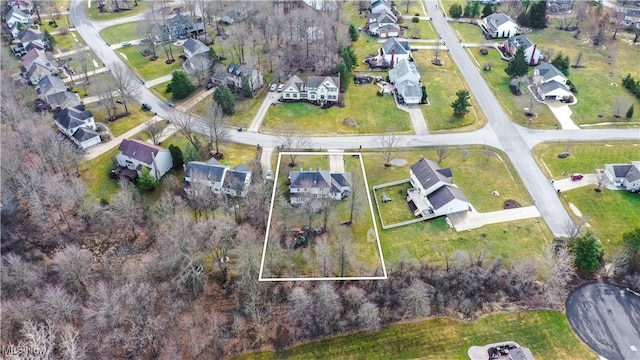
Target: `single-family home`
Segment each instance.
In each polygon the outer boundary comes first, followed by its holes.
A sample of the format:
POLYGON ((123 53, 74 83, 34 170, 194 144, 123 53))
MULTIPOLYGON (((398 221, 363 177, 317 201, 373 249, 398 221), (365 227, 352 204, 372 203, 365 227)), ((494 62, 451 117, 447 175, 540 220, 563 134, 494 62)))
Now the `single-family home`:
POLYGON ((26 71, 31 68, 32 64, 37 61, 53 70, 53 64, 56 60, 49 54, 42 50, 35 48, 30 50, 22 56, 21 60, 22 68, 26 71))
POLYGON ((208 162, 194 161, 187 163, 185 170, 185 191, 189 193, 197 193, 203 188, 209 188, 214 194, 226 194, 232 196, 246 197, 251 181, 252 172, 246 165, 241 164, 233 168, 221 164, 212 157, 208 162))
POLYGON ((211 82, 216 86, 222 85, 226 84, 227 72, 227 68, 224 64, 220 63, 219 63, 215 65, 211 75, 211 82))
POLYGON ((437 163, 421 157, 418 161, 410 166, 410 182, 412 186, 407 192, 407 201, 415 216, 430 217, 435 217, 468 210, 470 206, 470 202, 463 192, 454 184, 450 180, 452 173, 449 168, 441 168, 437 163))
POLYGON ((400 28, 397 24, 397 17, 389 10, 385 9, 380 12, 372 13, 370 14, 368 23, 367 28, 370 34, 375 36, 388 37, 399 36, 400 32, 400 28), (379 32, 381 28, 385 28, 385 34, 382 36, 379 32), (397 29, 397 31, 394 35, 390 29, 397 29))
MULTIPOLYGON (((35 85, 44 77, 48 75, 57 75, 59 72, 58 64, 48 53, 41 56, 37 56, 28 66, 28 68, 23 68, 23 77, 28 80, 30 84, 35 85)), ((37 50, 36 48, 31 51, 37 50)))
POLYGON ((526 62, 530 65, 538 65, 541 55, 541 51, 536 44, 532 42, 524 35, 520 35, 515 37, 510 38, 503 43, 502 47, 506 53, 512 56, 516 53, 517 49, 521 47, 524 49, 524 53, 526 62))
POLYGON ((551 63, 544 62, 535 67, 533 78, 533 88, 536 92, 537 96, 542 100, 548 99, 561 100, 570 98, 572 94, 567 85, 567 79, 561 71, 551 63))
POLYGON ((27 30, 20 31, 17 36, 19 43, 11 45, 11 49, 14 54, 19 57, 23 56, 29 51, 35 48, 41 50, 45 51, 44 35, 40 31, 31 29, 25 29, 27 30))
POLYGON ((626 8, 624 11, 623 24, 628 27, 630 27, 635 26, 635 27, 640 29, 640 9, 636 9, 626 8))
POLYGON ((186 39, 193 36, 197 36, 204 32, 204 24, 201 18, 193 19, 192 18, 181 14, 178 14, 173 17, 165 20, 164 24, 157 24, 152 27, 150 32, 152 41, 156 44, 171 41, 178 39, 186 39))
POLYGON ((487 35, 492 38, 508 38, 516 36, 520 31, 518 24, 514 21, 511 17, 504 13, 494 13, 487 16, 482 20, 481 25, 482 28, 487 35))
POLYGON ((243 79, 247 80, 253 91, 255 91, 264 85, 264 79, 261 71, 259 66, 249 66, 245 64, 241 64, 231 63, 227 69, 227 74, 226 81, 227 85, 229 85, 241 90, 243 86, 243 79))
POLYGON ((243 21, 258 10, 254 10, 253 4, 250 2, 236 2, 231 9, 230 9, 221 17, 219 21, 224 24, 230 25, 239 22, 243 21))
POLYGON ((404 59, 409 60, 411 57, 411 48, 408 41, 401 41, 395 38, 390 38, 384 42, 380 51, 385 63, 392 67, 396 63, 404 59))
POLYGON ((50 109, 73 107, 81 104, 80 97, 75 93, 69 91, 63 81, 58 76, 47 75, 38 82, 36 89, 36 95, 42 100, 49 104, 50 109))
POLYGON ((87 110, 84 105, 75 105, 77 106, 65 108, 55 114, 54 115, 54 122, 62 133, 71 139, 76 145, 82 149, 85 149, 101 142, 100 136, 96 131, 96 126, 93 114, 91 111, 87 110))
POLYGON ((339 99, 339 94, 340 82, 339 77, 323 76, 309 76, 306 82, 302 81, 298 76, 293 75, 283 84, 282 99, 285 100, 308 100, 308 101, 324 103, 329 102, 337 102, 339 99))
POLYGON ((420 82, 420 75, 414 62, 404 59, 395 64, 393 68, 389 72, 389 81, 395 85, 396 93, 401 96, 401 98, 405 104, 418 104, 421 102, 423 93, 422 90, 422 86, 420 82))
POLYGON ((148 168, 151 174, 157 181, 172 168, 173 164, 171 155, 169 150, 144 141, 140 139, 124 139, 119 147, 119 152, 116 156, 118 167, 132 171, 139 177, 142 173, 142 168, 148 168))
POLYGON ((289 173, 290 187, 290 203, 293 205, 300 205, 314 199, 326 199, 341 200, 347 198, 351 192, 351 175, 347 172, 332 172, 318 168, 317 170, 310 168, 307 170, 301 169, 298 171, 292 171, 289 173))
POLYGON ((6 23, 10 29, 15 23, 21 24, 25 27, 32 23, 32 18, 30 14, 23 11, 18 7, 14 6, 9 9, 5 15, 6 23))
POLYGON ((392 11, 393 9, 392 1, 390 0, 374 0, 376 1, 371 1, 370 10, 371 13, 378 13, 385 10, 392 11))
POLYGON ((604 173, 607 178, 614 186, 623 188, 634 193, 640 191, 640 161, 632 161, 631 164, 605 164, 604 169, 604 173))
POLYGON ((190 38, 184 42, 183 47, 183 51, 187 60, 199 54, 204 54, 209 53, 210 50, 209 47, 199 40, 190 38))
POLYGON ((17 8, 26 14, 31 14, 32 9, 33 11, 33 6, 31 2, 23 1, 25 0, 13 0, 8 2, 8 6, 11 7, 15 7, 17 8))

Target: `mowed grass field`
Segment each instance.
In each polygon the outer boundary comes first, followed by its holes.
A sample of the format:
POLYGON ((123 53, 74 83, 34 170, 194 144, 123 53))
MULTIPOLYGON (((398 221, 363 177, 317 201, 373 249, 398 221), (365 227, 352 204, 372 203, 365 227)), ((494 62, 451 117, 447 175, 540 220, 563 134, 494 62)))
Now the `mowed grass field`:
MULTIPOLYGON (((599 193, 594 191, 595 185, 589 185, 581 188, 564 192, 561 197, 570 214, 578 218, 568 207, 568 203, 573 203, 581 213, 583 218, 590 224, 591 228, 601 240, 607 256, 613 251, 622 249, 621 240, 622 234, 640 225, 640 195, 622 191, 604 190, 599 193)), ((629 142, 557 143, 546 143, 536 146, 533 150, 536 159, 542 168, 550 178, 561 179, 563 172, 568 174, 577 173, 593 173, 598 169, 602 169, 606 163, 627 163, 640 160, 640 141, 638 142, 629 142), (571 155, 564 159, 557 158, 557 154, 564 151, 569 151, 571 155)))
POLYGON ((243 355, 235 359, 408 359, 469 359, 467 352, 470 347, 476 345, 480 346, 501 341, 514 341, 530 349, 536 359, 572 360, 579 359, 583 360, 598 359, 598 356, 573 333, 564 313, 556 311, 537 311, 511 314, 501 314, 488 316, 472 323, 464 323, 448 318, 436 318, 415 322, 390 326, 372 333, 358 333, 307 343, 282 352, 264 352, 243 355))
MULTIPOLYGON (((147 10, 148 8, 144 1, 138 1, 138 6, 132 6, 130 10, 119 12, 107 12, 101 13, 98 7, 98 1, 94 1, 90 3, 92 7, 88 7, 89 2, 85 8, 87 11, 88 17, 93 20, 112 20, 131 16, 139 14, 147 10)), ((114 4, 109 3, 110 6, 114 4)))
POLYGON ((345 94, 345 107, 334 106, 328 109, 321 109, 317 106, 302 102, 282 103, 269 108, 262 125, 262 132, 272 132, 284 124, 292 125, 296 129, 307 132, 312 129, 314 134, 369 134, 384 133, 391 130, 400 133, 409 133, 413 131, 413 127, 409 115, 396 107, 395 100, 391 95, 379 96, 375 93, 380 89, 377 85, 365 85, 355 86, 351 78, 351 83, 345 94), (348 118, 354 118, 356 122, 356 127, 347 126, 342 121, 348 118))
POLYGON ((105 41, 110 43, 114 45, 122 42, 127 41, 133 40, 141 38, 145 36, 144 29, 139 22, 130 22, 132 23, 127 23, 109 27, 104 29, 100 31, 100 35, 105 41))
POLYGON ((182 69, 183 60, 178 57, 182 54, 182 47, 170 44, 171 50, 176 61, 171 64, 165 64, 166 56, 162 46, 156 47, 156 53, 159 58, 154 61, 150 61, 148 57, 142 56, 140 52, 148 47, 145 45, 130 46, 114 50, 134 72, 138 76, 145 80, 152 80, 166 75, 170 75, 174 70, 182 69))

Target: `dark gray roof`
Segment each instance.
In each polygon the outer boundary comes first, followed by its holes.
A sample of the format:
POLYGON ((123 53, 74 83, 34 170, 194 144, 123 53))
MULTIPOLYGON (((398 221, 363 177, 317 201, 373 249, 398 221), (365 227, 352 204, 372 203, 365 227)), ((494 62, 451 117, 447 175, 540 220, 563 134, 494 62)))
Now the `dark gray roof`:
POLYGON ((241 186, 244 188, 244 183, 249 173, 244 171, 228 170, 225 175, 224 180, 223 187, 236 190, 241 186))
POLYGON ((297 75, 293 75, 285 82, 283 88, 286 90, 288 87, 293 86, 299 91, 303 91, 305 84, 297 75))
POLYGON ((448 184, 450 184, 449 178, 443 175, 439 170, 441 169, 438 164, 425 158, 421 158, 418 162, 414 163, 410 168, 424 189, 426 189, 430 187, 438 181, 442 181, 448 184))
POLYGON ((349 173, 332 173, 331 175, 332 181, 342 187, 351 186, 351 182, 350 175, 349 173))
POLYGON ((183 45, 184 49, 192 53, 196 53, 199 51, 208 50, 208 48, 205 44, 198 40, 196 39, 190 38, 185 41, 183 45))
POLYGON ((193 161, 186 164, 185 177, 192 177, 200 176, 205 178, 213 182, 221 182, 224 176, 225 166, 214 164, 210 164, 202 162, 197 161, 193 161))
POLYGON ((35 92, 39 95, 41 94, 45 94, 55 93, 65 91, 68 89, 64 83, 59 77, 51 75, 47 75, 41 79, 38 83, 38 87, 35 92))
POLYGON ((161 151, 166 149, 160 147, 146 142, 142 140, 138 139, 124 139, 119 147, 120 152, 124 155, 131 158, 136 159, 143 163, 150 164, 153 162, 153 157, 157 155, 161 151))
POLYGON ((387 0, 377 0, 371 3, 371 8, 374 8, 381 4, 385 5, 387 8, 391 9, 392 5, 391 1, 387 0))
POLYGON ((66 90, 60 92, 54 93, 47 96, 47 101, 52 108, 60 107, 60 108, 77 106, 81 104, 80 97, 75 93, 66 90))
POLYGON ((72 129, 79 126, 83 125, 88 118, 94 117, 91 111, 85 109, 84 105, 76 105, 78 106, 65 108, 54 115, 54 120, 62 126, 67 129, 72 129))
POLYGON ((612 165, 612 167, 614 171, 615 177, 625 177, 631 168, 633 166, 631 165, 623 164, 625 165, 612 165))
POLYGON ((395 78, 397 79, 404 76, 409 73, 413 74, 417 81, 421 80, 420 79, 420 74, 414 62, 408 61, 407 59, 403 59, 395 63, 392 70, 395 74, 395 78))
POLYGON ((30 16, 24 12, 17 7, 13 6, 15 7, 11 7, 9 10, 5 15, 7 20, 9 19, 15 14, 22 17, 28 18, 30 16))
POLYGON ((527 49, 532 46, 533 46, 533 43, 524 35, 519 35, 517 36, 508 40, 508 41, 517 48, 518 47, 524 47, 522 48, 527 49))
POLYGON ((400 85, 404 87, 404 96, 407 97, 422 97, 422 87, 421 85, 412 83, 408 81, 406 81, 402 84, 400 85))
POLYGON ((400 26, 396 24, 385 24, 378 29, 379 32, 392 31, 398 31, 400 30, 400 26))
POLYGON ((382 11, 370 14, 370 20, 374 20, 378 22, 379 23, 396 23, 397 19, 393 13, 390 10, 386 9, 382 10, 382 11))
POLYGON ((21 43, 30 42, 36 40, 42 40, 45 38, 44 37, 43 33, 38 30, 28 29, 26 29, 18 35, 18 38, 21 43))
POLYGON ((640 179, 640 171, 638 163, 634 163, 630 165, 628 164, 616 164, 611 166, 614 172, 615 178, 626 178, 628 181, 632 182, 640 179))
POLYGON ((227 69, 228 73, 236 76, 243 77, 247 76, 250 70, 246 65, 242 64, 230 63, 230 64, 227 69))
POLYGON ((511 22, 515 23, 509 16, 503 13, 493 13, 485 18, 487 23, 492 30, 496 31, 498 27, 505 23, 510 21, 511 22))
POLYGON ((317 88, 321 85, 327 80, 328 80, 333 84, 329 85, 334 88, 338 87, 339 80, 337 77, 323 76, 309 76, 307 79, 307 87, 310 88, 317 88))
POLYGON ((561 76, 564 78, 565 76, 559 69, 552 64, 547 62, 544 62, 539 65, 535 68, 537 69, 540 76, 541 76, 547 81, 552 78, 556 76, 561 76))
POLYGON ((562 84, 554 80, 555 81, 551 81, 541 84, 539 87, 543 94, 546 94, 554 90, 559 89, 565 90, 569 94, 569 90, 562 84))
POLYGON ((233 168, 235 171, 250 172, 252 171, 244 164, 242 163, 233 168))
POLYGON ((391 38, 383 43, 382 47, 385 54, 389 54, 394 53, 397 55, 408 54, 410 51, 410 46, 408 41, 400 41, 395 38, 391 38))
POLYGON ((640 169, 638 168, 640 165, 636 165, 638 166, 631 166, 631 168, 628 172, 625 177, 629 182, 632 182, 637 180, 640 179, 640 169))
POLYGON ((427 196, 428 200, 435 209, 439 209, 452 201, 452 200, 457 199, 467 202, 469 202, 468 198, 464 194, 461 190, 456 187, 448 185, 446 185, 439 188, 427 196))
POLYGON ((306 171, 290 171, 290 177, 291 183, 290 188, 325 188, 330 187, 330 177, 328 171, 306 171))
POLYGON ((30 42, 23 48, 27 51, 34 49, 44 50, 44 44, 43 44, 39 41, 32 41, 30 42))
POLYGON ((81 127, 71 136, 75 139, 80 142, 83 142, 91 139, 100 136, 97 132, 89 128, 85 127, 81 127))

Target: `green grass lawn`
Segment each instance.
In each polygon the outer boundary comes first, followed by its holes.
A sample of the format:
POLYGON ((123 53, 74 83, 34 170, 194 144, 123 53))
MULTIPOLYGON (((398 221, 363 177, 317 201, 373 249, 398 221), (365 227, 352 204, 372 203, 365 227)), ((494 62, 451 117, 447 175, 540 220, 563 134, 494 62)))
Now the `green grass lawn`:
MULTIPOLYGON (((91 8, 85 7, 87 11, 88 17, 93 20, 112 20, 122 18, 139 14, 147 10, 147 6, 143 0, 138 1, 138 6, 134 6, 129 10, 116 13, 110 12, 101 13, 98 7, 98 1, 91 2, 91 8)), ((109 5, 113 5, 110 2, 109 5)))
POLYGON ((392 96, 388 95, 382 97, 375 95, 379 88, 375 85, 367 85, 355 86, 351 79, 351 84, 345 95, 345 107, 334 106, 329 109, 322 109, 318 107, 304 102, 286 103, 279 104, 270 108, 265 117, 262 128, 266 132, 274 131, 283 124, 289 124, 300 130, 312 129, 315 134, 366 134, 383 133, 390 129, 402 133, 410 133, 413 129, 409 115, 398 109, 392 96), (351 117, 355 118, 357 123, 355 128, 344 125, 343 120, 351 117))
POLYGON ((430 104, 421 106, 424 117, 431 132, 446 131, 470 131, 480 128, 486 124, 486 118, 479 107, 475 98, 471 96, 472 107, 469 114, 462 118, 455 118, 450 103, 456 99, 455 91, 469 88, 457 68, 447 53, 443 51, 438 55, 444 65, 438 66, 431 64, 431 60, 435 58, 434 50, 420 49, 412 54, 421 75, 422 81, 425 86, 430 104))
POLYGON ((156 52, 159 57, 156 61, 149 61, 149 57, 145 57, 141 55, 140 51, 148 47, 146 46, 132 46, 121 48, 114 51, 125 60, 136 74, 145 80, 152 80, 167 75, 178 69, 182 69, 182 64, 184 61, 177 57, 182 54, 182 47, 170 44, 173 54, 176 61, 168 65, 165 63, 166 57, 163 49, 161 46, 156 48, 156 52))
POLYGON ((408 26, 408 29, 404 36, 404 37, 409 38, 415 35, 419 39, 436 39, 435 31, 433 27, 429 21, 425 20, 421 20, 417 23, 413 23, 411 20, 412 16, 406 19, 402 26, 408 26))
MULTIPOLYGON (((225 143, 220 145, 220 150, 224 155, 224 159, 220 162, 233 167, 242 163, 251 168, 250 163, 252 160, 256 159, 256 148, 255 146, 232 143, 225 143)), ((188 143, 188 140, 178 133, 176 133, 162 142, 161 146, 167 148, 171 145, 179 146, 184 153, 185 148, 188 143)), ((205 161, 210 160, 207 158, 203 158, 200 160, 205 161)))
POLYGON ((420 1, 412 0, 408 1, 409 8, 407 12, 407 1, 402 0, 401 4, 399 1, 396 5, 396 9, 401 12, 402 16, 405 18, 405 22, 410 20, 416 13, 420 16, 429 16, 425 12, 426 6, 423 7, 420 1))
POLYGON ((389 225, 416 219, 416 218, 410 210, 406 201, 407 191, 411 186, 409 182, 398 185, 390 186, 375 190, 374 193, 377 200, 373 202, 375 215, 378 216, 378 209, 380 214, 379 215, 384 221, 384 225, 389 225), (392 201, 384 203, 382 201, 384 195, 392 201))
MULTIPOLYGON (((243 97, 239 98, 236 98, 236 112, 227 118, 227 122, 234 127, 239 127, 248 128, 263 102, 265 98, 269 93, 267 83, 266 81, 264 86, 258 90, 256 94, 253 98, 249 99, 243 97)), ((200 116, 205 116, 212 97, 211 95, 201 101, 191 109, 194 113, 200 116)))
MULTIPOLYGON (((640 196, 623 191, 615 191, 605 190, 600 193, 593 192, 594 186, 588 186, 581 188, 564 192, 562 198, 570 214, 575 216, 568 206, 568 202, 574 203, 601 240, 607 253, 621 248, 621 237, 623 233, 628 231, 640 223, 640 196)), ((563 178, 562 173, 593 173, 597 169, 602 169, 605 163, 626 163, 640 159, 640 142, 615 142, 605 143, 546 143, 536 146, 533 150, 537 161, 548 176, 556 179, 563 178), (568 158, 562 159, 558 158, 556 154, 568 150, 571 154, 568 158)))
POLYGON ((167 93, 166 90, 167 86, 170 82, 171 81, 166 81, 153 86, 149 88, 150 91, 159 98, 165 102, 172 100, 172 98, 171 93, 167 93))
POLYGON ((112 44, 117 44, 122 42, 127 41, 138 39, 145 35, 143 30, 138 22, 132 22, 109 27, 104 29, 100 31, 100 35, 106 42, 110 42, 112 44))
MULTIPOLYGON (((89 106, 94 114, 95 121, 105 124, 109 129, 115 138, 119 136, 150 119, 154 115, 150 112, 142 112, 139 105, 140 104, 133 102, 127 104, 131 114, 125 117, 112 122, 108 121, 107 116, 103 109, 96 109, 94 104, 90 104, 94 106, 89 106)), ((121 105, 119 111, 123 112, 124 108, 121 105)))
POLYGON ((115 161, 115 157, 118 153, 118 148, 116 147, 93 159, 93 160, 83 163, 80 169, 81 177, 85 182, 87 186, 87 194, 93 196, 97 199, 104 199, 108 201, 117 191, 120 188, 118 182, 109 176, 110 172, 114 167, 115 161))
POLYGON ((70 32, 65 35, 60 34, 54 35, 57 43, 55 47, 58 51, 63 52, 67 52, 79 48, 86 46, 86 44, 82 37, 78 33, 70 32))
POLYGON ((436 318, 415 322, 390 326, 372 333, 358 333, 316 341, 298 346, 286 351, 253 353, 238 357, 238 359, 317 359, 321 358, 344 359, 468 359, 467 352, 470 346, 476 345, 480 346, 500 341, 512 340, 529 349, 537 359, 598 359, 597 355, 573 333, 564 313, 556 311, 534 311, 511 314, 499 314, 486 317, 471 323, 464 323, 448 318, 436 318))

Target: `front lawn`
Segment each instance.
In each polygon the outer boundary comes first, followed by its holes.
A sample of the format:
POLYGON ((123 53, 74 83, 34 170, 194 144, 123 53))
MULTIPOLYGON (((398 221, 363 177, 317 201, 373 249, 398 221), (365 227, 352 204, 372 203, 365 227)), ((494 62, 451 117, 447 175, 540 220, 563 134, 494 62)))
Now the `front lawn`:
POLYGON ((406 38, 410 38, 414 36, 418 39, 436 39, 435 29, 433 27, 430 21, 425 20, 421 20, 417 23, 413 23, 410 19, 414 16, 409 16, 411 17, 406 18, 402 26, 407 26, 408 29, 404 36, 406 38))
MULTIPOLYGON (((99 1, 88 2, 91 4, 91 7, 86 6, 84 10, 87 10, 88 17, 93 20, 112 20, 132 16, 139 14, 147 10, 147 4, 142 1, 138 1, 136 6, 134 6, 129 10, 118 12, 100 12, 98 7, 99 1)), ((110 1, 108 5, 113 5, 110 1)))
POLYGON ((270 108, 265 117, 262 128, 265 132, 272 132, 285 123, 299 130, 307 132, 311 129, 314 134, 367 134, 384 133, 390 129, 402 133, 410 133, 413 129, 409 115, 396 107, 395 101, 391 95, 379 96, 375 94, 380 88, 376 85, 367 85, 355 86, 352 81, 345 95, 345 107, 334 106, 328 109, 322 109, 318 107, 304 102, 280 103, 270 108), (356 122, 356 127, 346 126, 342 121, 348 118, 354 118, 356 122))
POLYGON ((82 37, 76 32, 68 32, 66 35, 60 34, 53 35, 56 41, 55 49, 62 53, 66 52, 86 46, 86 44, 82 37))
MULTIPOLYGON (((274 93, 268 92, 268 84, 265 80, 265 85, 259 89, 253 98, 249 99, 242 96, 236 98, 236 109, 235 113, 228 117, 226 120, 232 126, 237 127, 248 128, 250 125, 261 106, 266 96, 274 93)), ((201 116, 206 116, 207 109, 213 96, 209 96, 201 101, 196 105, 192 109, 195 114, 201 116)))
MULTIPOLYGON (((114 136, 115 137, 119 136, 150 119, 154 115, 150 112, 143 112, 140 108, 139 103, 131 102, 127 104, 129 111, 131 114, 125 117, 116 120, 112 122, 108 120, 106 112, 101 108, 96 108, 97 103, 91 104, 88 106, 94 114, 95 122, 100 122, 106 125, 114 136)), ((119 105, 119 112, 124 112, 124 108, 119 105)))
POLYGON ((171 93, 167 93, 166 90, 167 86, 170 82, 171 81, 166 81, 153 86, 149 88, 150 91, 160 99, 165 102, 169 102, 171 99, 171 93))
POLYGON ((117 44, 122 42, 127 41, 138 39, 145 36, 144 31, 140 26, 140 22, 130 22, 132 23, 127 23, 109 27, 104 29, 100 32, 100 36, 107 42, 113 44, 117 44))
POLYGON ((429 105, 422 105, 421 109, 428 126, 430 132, 447 131, 471 131, 480 128, 486 124, 486 117, 480 109, 475 98, 471 96, 472 106, 469 113, 463 118, 453 117, 453 111, 450 105, 456 98, 455 94, 458 90, 469 89, 449 55, 442 46, 439 56, 443 66, 435 66, 430 61, 435 58, 434 50, 421 49, 412 53, 428 95, 429 105))
POLYGON ((183 60, 177 57, 182 54, 182 47, 169 44, 171 48, 176 61, 171 64, 165 64, 166 57, 162 46, 156 47, 156 53, 159 58, 154 61, 150 61, 148 57, 141 56, 141 51, 149 47, 145 45, 141 45, 125 47, 115 50, 116 53, 125 60, 125 61, 134 72, 144 80, 152 80, 164 76, 169 75, 174 71, 178 69, 182 69, 183 60))
POLYGON ((461 359, 468 359, 467 350, 474 345, 480 346, 501 341, 514 341, 525 347, 529 348, 535 357, 541 359, 549 358, 558 359, 598 359, 597 355, 574 334, 564 314, 558 311, 533 311, 511 314, 499 314, 486 317, 471 323, 464 323, 448 318, 434 318, 416 322, 390 326, 378 331, 369 333, 363 332, 330 338, 301 345, 286 351, 253 353, 238 357, 238 359, 305 359, 320 358, 343 359, 414 359, 418 358, 461 359))
POLYGON ((481 27, 473 24, 457 22, 458 21, 452 21, 448 23, 454 30, 458 37, 462 39, 462 42, 467 43, 480 43, 491 42, 485 39, 483 32, 481 27))

